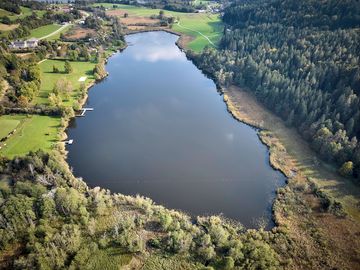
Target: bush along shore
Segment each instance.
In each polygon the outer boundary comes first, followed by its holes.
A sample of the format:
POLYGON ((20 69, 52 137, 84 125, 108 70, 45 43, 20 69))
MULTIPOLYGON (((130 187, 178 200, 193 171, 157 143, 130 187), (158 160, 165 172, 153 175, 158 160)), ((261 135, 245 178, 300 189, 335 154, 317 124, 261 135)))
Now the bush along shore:
MULTIPOLYGON (((28 156, 11 160, 3 158, 1 165, 1 194, 3 202, 1 213, 3 220, 1 232, 1 246, 4 254, 0 261, 2 265, 16 269, 32 268, 51 269, 96 267, 98 261, 112 260, 117 266, 126 265, 146 269, 159 269, 161 264, 176 269, 287 269, 306 264, 312 267, 320 265, 320 255, 324 257, 326 238, 320 230, 305 196, 312 198, 319 204, 321 213, 338 218, 344 218, 345 214, 340 204, 331 200, 312 181, 294 180, 301 174, 292 170, 286 170, 282 165, 283 154, 278 158, 279 149, 283 147, 273 136, 265 137, 266 129, 259 132, 263 142, 269 146, 271 164, 290 178, 289 185, 278 190, 273 209, 277 226, 270 231, 258 230, 248 230, 241 225, 216 216, 192 218, 178 211, 169 210, 153 203, 149 198, 113 194, 108 190, 97 188, 91 189, 80 179, 74 177, 68 167, 61 150, 50 153, 39 152, 31 152, 28 156), (318 248, 318 253, 304 253, 302 239, 311 248, 318 248), (303 233, 299 235, 304 224, 298 224, 301 215, 309 218, 303 233), (308 236, 309 227, 312 227, 312 235, 308 236), (13 211, 19 211, 16 216, 13 211), (315 247, 312 241, 317 241, 315 247)), ((233 103, 232 96, 224 90, 224 98, 230 111, 238 119, 257 127, 264 128, 253 120, 247 119, 236 113, 237 104, 233 103)), ((64 130, 72 114, 65 114, 64 130)), ((338 263, 335 256, 328 265, 338 263)), ((85 95, 80 104, 86 101, 85 95)))
MULTIPOLYGON (((181 212, 167 209, 144 197, 116 194, 98 187, 91 189, 80 178, 75 178, 65 160, 65 150, 63 144, 56 144, 55 149, 32 151, 26 155, 13 158, 0 157, 0 268, 15 269, 118 269, 122 266, 126 269, 345 269, 357 269, 360 246, 357 211, 350 207, 353 201, 342 193, 350 184, 314 159, 314 154, 300 136, 280 119, 264 108, 250 92, 230 85, 231 72, 217 69, 217 65, 209 65, 208 50, 201 54, 195 54, 177 43, 196 65, 214 80, 218 88, 222 92, 229 111, 236 119, 260 129, 259 137, 269 148, 271 166, 280 170, 288 177, 288 184, 278 189, 273 208, 274 218, 277 226, 270 231, 247 229, 240 224, 218 216, 192 218, 181 212), (326 189, 325 182, 333 189, 340 183, 347 187, 336 196, 326 189)), ((35 114, 58 116, 61 122, 59 142, 65 138, 65 130, 74 113, 85 104, 89 87, 106 76, 105 63, 111 53, 104 53, 93 70, 94 81, 81 89, 80 95, 71 105, 69 101, 63 106, 51 106, 32 103, 41 86, 40 71, 36 65, 16 61, 12 54, 2 49, 1 62, 5 68, 0 70, 0 75, 10 82, 6 106, 1 105, 1 114, 35 114), (19 80, 11 80, 10 73, 15 74, 19 80)), ((46 49, 36 55, 40 60, 47 54, 65 54, 68 58, 85 60, 89 57, 83 47, 61 49, 57 52, 59 45, 56 41, 52 44, 43 43, 46 49)), ((117 45, 125 46, 120 32, 121 26, 116 20, 106 26, 122 41, 117 45)), ((96 16, 92 16, 84 22, 101 33, 104 29, 96 16)), ((54 93, 50 101, 56 104, 65 93, 54 93)), ((71 60, 65 67, 65 72, 71 73, 71 60)), ((60 73, 55 66, 54 73, 60 73)), ((109 18, 101 14, 109 22, 109 18)))
MULTIPOLYGON (((255 230, 247 230, 241 225, 217 216, 192 218, 178 211, 169 210, 154 204, 149 198, 125 196, 120 194, 113 194, 108 190, 97 188, 91 189, 81 180, 73 176, 64 158, 66 153, 63 144, 59 144, 53 151, 48 152, 40 151, 32 152, 25 156, 12 159, 2 157, 0 167, 0 196, 2 203, 0 209, 1 220, 0 235, 1 254, 0 263, 2 267, 16 269, 61 269, 66 268, 87 269, 95 269, 99 262, 108 263, 110 268, 123 265, 141 265, 146 269, 159 269, 160 265, 167 265, 174 269, 229 269, 236 268, 276 269, 288 264, 274 247, 274 243, 282 243, 288 245, 285 234, 273 231, 255 230)), ((27 114, 32 113, 61 116, 61 140, 65 139, 65 130, 69 121, 74 115, 73 107, 64 107, 58 110, 51 110, 46 106, 19 108, 15 106, 4 109, 9 113, 27 114)), ((107 58, 103 58, 94 69, 96 81, 103 79, 107 74, 104 66, 107 58)), ((85 103, 87 96, 86 91, 78 101, 79 109, 85 103)), ((93 85, 89 84, 85 90, 93 85)))
MULTIPOLYGON (((272 230, 284 232, 292 246, 286 253, 283 258, 288 258, 289 268, 312 269, 316 268, 325 269, 337 268, 346 269, 358 269, 360 239, 356 236, 359 232, 360 212, 358 208, 360 192, 355 180, 350 173, 352 162, 346 162, 338 172, 335 164, 330 162, 314 151, 314 147, 292 126, 295 122, 284 121, 282 115, 276 111, 277 115, 272 112, 273 107, 265 106, 262 102, 263 96, 257 97, 269 87, 263 86, 257 86, 255 81, 261 82, 261 71, 252 68, 245 46, 241 48, 244 36, 254 38, 255 46, 256 34, 252 37, 252 32, 238 25, 233 21, 235 33, 229 29, 221 42, 223 47, 219 50, 208 48, 199 54, 188 51, 187 55, 203 73, 214 80, 227 105, 227 109, 235 119, 259 129, 259 139, 269 147, 271 166, 283 172, 288 177, 288 184, 284 187, 278 189, 273 209, 274 220, 278 226, 272 230), (239 42, 239 54, 235 49, 229 48, 232 38, 239 42)), ((254 3, 254 10, 263 8, 254 3)), ((229 7, 228 13, 234 15, 229 7)), ((240 4, 239 9, 245 8, 240 4)), ((275 99, 269 95, 268 99, 275 99)))

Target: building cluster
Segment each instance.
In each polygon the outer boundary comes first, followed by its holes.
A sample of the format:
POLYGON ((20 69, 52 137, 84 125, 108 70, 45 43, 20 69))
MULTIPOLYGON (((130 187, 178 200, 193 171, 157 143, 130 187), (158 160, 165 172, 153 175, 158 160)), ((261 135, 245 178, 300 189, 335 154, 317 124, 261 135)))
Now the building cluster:
POLYGON ((10 46, 10 49, 15 49, 13 50, 20 49, 32 49, 37 47, 39 42, 39 40, 35 38, 30 38, 32 39, 24 40, 18 40, 11 42, 10 46))

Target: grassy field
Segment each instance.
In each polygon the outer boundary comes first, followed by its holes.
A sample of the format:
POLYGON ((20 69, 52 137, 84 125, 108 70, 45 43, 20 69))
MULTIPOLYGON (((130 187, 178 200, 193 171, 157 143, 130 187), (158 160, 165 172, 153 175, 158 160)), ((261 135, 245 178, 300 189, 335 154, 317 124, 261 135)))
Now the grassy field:
POLYGON ((206 46, 212 46, 209 42, 204 36, 205 36, 208 38, 217 46, 221 38, 222 34, 223 26, 220 19, 218 15, 212 14, 195 14, 182 17, 180 17, 180 25, 174 24, 172 29, 179 32, 195 37, 195 39, 188 44, 189 48, 195 51, 200 51, 206 46), (199 32, 203 34, 203 36, 198 33, 199 32), (185 27, 189 29, 185 29, 185 27))
MULTIPOLYGON (((29 8, 25 7, 20 7, 21 9, 21 14, 8 13, 10 14, 6 15, 13 21, 17 19, 21 19, 31 15, 33 11, 29 8)), ((40 17, 42 17, 46 11, 44 10, 35 10, 34 12, 40 17)))
MULTIPOLYGON (((164 11, 165 16, 172 16, 178 19, 180 25, 174 24, 172 29, 178 32, 186 34, 192 36, 194 39, 186 45, 190 48, 195 51, 201 51, 206 45, 213 46, 204 36, 208 37, 215 45, 220 41, 223 27, 220 17, 216 14, 198 13, 185 13, 170 11, 164 11)), ((159 14, 160 9, 151 9, 142 7, 138 7, 129 5, 117 4, 115 9, 122 10, 126 11, 130 16, 147 17, 155 14, 159 14)), ((95 4, 93 6, 102 6, 108 9, 114 9, 113 4, 103 3, 95 4)))
POLYGON ((52 41, 60 39, 60 35, 63 33, 67 32, 73 25, 67 25, 65 28, 60 31, 52 35, 45 39, 46 40, 52 41))
POLYGON ((40 38, 50 34, 55 31, 61 28, 61 25, 55 24, 49 24, 51 25, 47 25, 36 28, 30 31, 30 36, 29 34, 28 38, 40 38))
POLYGON ((7 115, 0 117, 0 129, 3 130, 3 127, 12 122, 13 127, 17 123, 16 132, 7 139, 5 143, 1 143, 0 155, 6 156, 10 158, 15 156, 26 155, 30 151, 34 151, 40 149, 40 148, 46 151, 50 150, 57 141, 57 135, 60 124, 60 117, 54 117, 35 115, 30 116, 24 115, 7 115))
POLYGON ((41 86, 39 95, 35 98, 34 103, 41 104, 48 104, 48 95, 52 92, 54 85, 59 78, 65 78, 71 82, 73 86, 74 90, 69 100, 64 102, 65 105, 72 106, 74 101, 78 99, 79 92, 79 88, 81 84, 79 81, 80 78, 86 76, 87 78, 85 84, 93 83, 94 79, 92 72, 94 67, 95 67, 95 63, 89 62, 81 62, 75 61, 70 63, 74 71, 70 74, 63 73, 59 74, 57 73, 53 73, 53 65, 59 68, 60 72, 64 72, 64 65, 65 61, 59 60, 47 60, 41 63, 40 63, 41 77, 41 86))
POLYGON ((6 119, 0 119, 0 128, 1 126, 0 133, 0 139, 4 138, 5 137, 19 125, 20 121, 15 119, 8 119, 4 118, 6 119))
POLYGON ((0 17, 9 16, 15 15, 14 14, 6 10, 2 9, 0 9, 0 17))

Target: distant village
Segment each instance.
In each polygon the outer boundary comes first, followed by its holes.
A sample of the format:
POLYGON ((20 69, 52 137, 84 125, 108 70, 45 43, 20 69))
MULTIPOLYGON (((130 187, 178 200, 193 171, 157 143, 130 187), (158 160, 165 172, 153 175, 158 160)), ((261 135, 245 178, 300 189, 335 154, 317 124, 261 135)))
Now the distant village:
MULTIPOLYGON (((12 50, 34 49, 38 47, 40 39, 35 38, 31 38, 27 40, 16 40, 10 43, 9 48, 12 50)), ((52 10, 56 9, 58 11, 65 12, 69 12, 74 9, 73 8, 71 4, 66 5, 61 5, 63 6, 57 5, 53 5, 47 8, 52 10)), ((76 22, 79 24, 83 24, 85 22, 82 20, 76 22)), ((62 25, 66 25, 70 23, 71 22, 63 22, 62 25)))

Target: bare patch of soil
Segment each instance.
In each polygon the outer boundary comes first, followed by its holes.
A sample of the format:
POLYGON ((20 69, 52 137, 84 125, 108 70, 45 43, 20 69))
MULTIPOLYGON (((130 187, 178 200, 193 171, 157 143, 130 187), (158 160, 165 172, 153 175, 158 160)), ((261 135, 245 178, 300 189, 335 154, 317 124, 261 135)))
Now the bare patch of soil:
POLYGON ((178 46, 181 48, 186 48, 187 44, 191 42, 191 41, 195 39, 195 37, 188 35, 182 34, 177 42, 178 46))
POLYGON ((9 25, 0 23, 0 31, 10 31, 15 29, 20 25, 18 24, 13 24, 9 25))
POLYGON ((68 32, 65 36, 66 39, 70 39, 73 40, 86 38, 88 36, 93 36, 96 34, 95 30, 89 28, 75 27, 75 28, 68 32))

